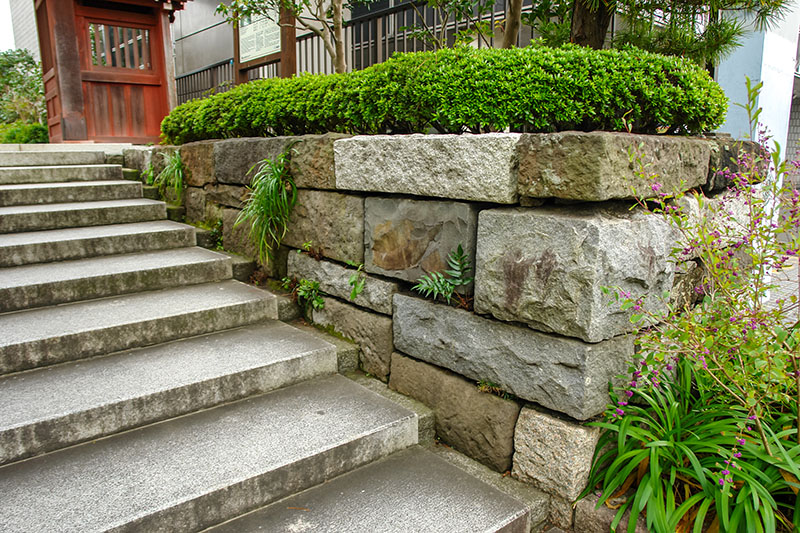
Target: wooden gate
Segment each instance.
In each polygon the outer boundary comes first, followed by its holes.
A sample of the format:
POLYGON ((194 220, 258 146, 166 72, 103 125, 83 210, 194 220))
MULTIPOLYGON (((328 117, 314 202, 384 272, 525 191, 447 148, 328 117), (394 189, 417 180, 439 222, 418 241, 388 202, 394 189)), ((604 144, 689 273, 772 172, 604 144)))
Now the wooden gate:
POLYGON ((161 121, 176 98, 170 93, 173 70, 165 52, 165 43, 169 38, 169 19, 173 10, 182 8, 182 2, 143 0, 119 0, 115 2, 103 2, 92 0, 38 0, 36 4, 51 142, 88 140, 100 142, 128 142, 139 143, 158 142, 161 121))

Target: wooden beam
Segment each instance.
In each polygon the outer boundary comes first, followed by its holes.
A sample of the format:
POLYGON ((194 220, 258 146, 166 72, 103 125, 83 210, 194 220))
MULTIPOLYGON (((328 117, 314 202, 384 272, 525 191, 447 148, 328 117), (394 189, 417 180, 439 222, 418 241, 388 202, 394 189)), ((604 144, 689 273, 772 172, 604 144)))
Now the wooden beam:
POLYGON ((73 0, 46 0, 48 12, 52 18, 52 43, 55 54, 54 61, 57 74, 61 106, 63 140, 88 140, 82 87, 80 74, 81 68, 79 52, 77 44, 78 40, 73 0))
POLYGON ((282 8, 280 17, 281 29, 281 50, 280 67, 281 77, 285 78, 289 78, 297 74, 296 40, 296 25, 295 18, 290 10, 282 8))

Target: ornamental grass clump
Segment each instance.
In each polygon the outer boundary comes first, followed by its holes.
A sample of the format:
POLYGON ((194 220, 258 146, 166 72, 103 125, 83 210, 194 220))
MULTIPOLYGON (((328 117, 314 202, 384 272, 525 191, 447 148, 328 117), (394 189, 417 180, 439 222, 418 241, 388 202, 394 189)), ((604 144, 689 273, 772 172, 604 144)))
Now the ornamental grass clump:
POLYGON ((162 136, 167 144, 236 137, 316 134, 331 132, 359 134, 405 133, 453 133, 587 131, 598 130, 625 131, 627 125, 637 133, 695 134, 714 129, 723 122, 728 103, 722 91, 706 72, 688 59, 658 55, 632 48, 624 50, 595 50, 569 45, 557 48, 534 45, 525 48, 503 49, 461 47, 430 52, 396 53, 386 62, 346 74, 318 75, 304 74, 293 78, 256 80, 202 100, 194 100, 178 106, 162 121, 162 136))
MULTIPOLYGON (((601 503, 617 508, 614 530, 627 510, 631 515, 623 528, 633 532, 638 517, 644 515, 649 530, 659 532, 692 531, 796 531, 800 524, 800 435, 798 431, 798 383, 800 379, 800 316, 798 306, 799 287, 789 297, 779 293, 774 279, 800 250, 797 233, 800 222, 800 192, 788 188, 787 174, 796 167, 781 160, 780 147, 769 149, 769 138, 761 131, 761 149, 751 154, 741 149, 736 171, 722 170, 730 185, 723 195, 706 199, 700 192, 670 193, 653 177, 652 189, 660 196, 654 201, 641 201, 639 206, 669 221, 679 236, 673 255, 676 262, 696 261, 705 271, 704 279, 695 289, 698 302, 680 307, 668 304, 666 312, 652 312, 647 301, 617 290, 612 295, 641 327, 636 361, 632 363, 625 387, 611 393, 614 402, 603 421, 593 424, 604 429, 584 496, 597 490, 601 503)), ((750 101, 745 107, 754 124, 760 112, 753 103, 760 87, 748 86, 750 101)))

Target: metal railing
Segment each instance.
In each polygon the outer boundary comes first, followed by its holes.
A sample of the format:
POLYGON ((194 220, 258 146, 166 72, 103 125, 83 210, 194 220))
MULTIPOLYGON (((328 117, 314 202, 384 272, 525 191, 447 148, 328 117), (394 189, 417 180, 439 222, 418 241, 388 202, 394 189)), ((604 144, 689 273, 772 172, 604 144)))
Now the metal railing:
MULTIPOLYGON (((409 28, 419 25, 419 14, 423 15, 428 25, 438 30, 445 24, 448 41, 451 45, 458 31, 467 28, 469 22, 457 23, 451 19, 446 21, 440 20, 436 11, 421 2, 403 4, 352 18, 345 26, 345 48, 348 52, 347 65, 349 70, 359 70, 384 61, 396 52, 410 52, 434 49, 432 44, 415 37, 409 28)), ((222 92, 231 88, 234 78, 232 62, 222 62, 177 78, 179 103, 210 94, 212 90, 222 92)), ((297 73, 321 73, 328 74, 334 72, 333 64, 323 45, 322 39, 312 32, 297 36, 296 41, 297 73)), ((497 0, 491 10, 480 19, 493 29, 504 20, 507 0, 497 0)), ((248 71, 248 80, 280 77, 280 62, 270 64, 248 71)), ((517 46, 527 46, 532 41, 531 27, 521 26, 517 46)), ((488 45, 493 47, 502 39, 502 34, 498 32, 488 36, 488 45)), ((531 8, 532 0, 524 0, 523 12, 531 8)), ((475 44, 478 48, 488 46, 480 38, 475 44)))

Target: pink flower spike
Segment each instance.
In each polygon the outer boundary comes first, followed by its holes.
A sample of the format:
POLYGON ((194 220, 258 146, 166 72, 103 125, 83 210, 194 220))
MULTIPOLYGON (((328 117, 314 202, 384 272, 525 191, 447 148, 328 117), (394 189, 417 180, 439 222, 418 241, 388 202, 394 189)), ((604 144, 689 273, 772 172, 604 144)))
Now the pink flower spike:
POLYGON ((742 438, 738 439, 737 440, 738 444, 740 445, 744 445, 746 441, 742 438))

